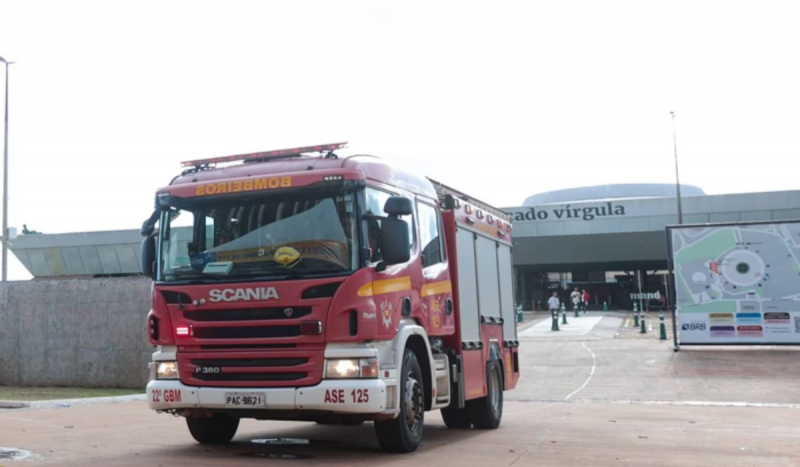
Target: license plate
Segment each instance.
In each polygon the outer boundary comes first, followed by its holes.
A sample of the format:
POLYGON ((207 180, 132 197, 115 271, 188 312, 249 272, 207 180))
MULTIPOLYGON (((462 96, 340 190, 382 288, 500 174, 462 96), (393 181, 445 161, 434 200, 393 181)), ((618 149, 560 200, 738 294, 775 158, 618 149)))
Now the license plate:
POLYGON ((228 392, 230 393, 225 393, 226 406, 231 407, 265 407, 266 403, 266 397, 264 393, 228 392))

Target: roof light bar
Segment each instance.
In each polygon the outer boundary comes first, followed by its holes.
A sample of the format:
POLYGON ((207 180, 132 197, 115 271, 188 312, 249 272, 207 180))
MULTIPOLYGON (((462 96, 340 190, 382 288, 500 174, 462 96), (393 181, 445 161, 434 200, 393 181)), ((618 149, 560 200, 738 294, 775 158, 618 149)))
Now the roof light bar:
POLYGON ((206 159, 186 161, 182 162, 182 167, 197 167, 203 165, 228 162, 262 160, 287 157, 299 155, 306 153, 334 151, 335 150, 344 148, 347 144, 347 142, 329 144, 277 150, 247 154, 228 156, 206 159))

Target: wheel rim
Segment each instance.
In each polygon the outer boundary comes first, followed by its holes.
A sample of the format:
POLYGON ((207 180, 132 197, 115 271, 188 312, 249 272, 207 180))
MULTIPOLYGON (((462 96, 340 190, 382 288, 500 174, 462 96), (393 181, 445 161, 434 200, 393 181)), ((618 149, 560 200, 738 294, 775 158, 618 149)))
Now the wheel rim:
POLYGON ((424 411, 424 399, 422 386, 414 376, 413 373, 409 372, 406 379, 405 404, 405 412, 406 422, 410 430, 413 432, 418 430, 422 423, 424 411))
POLYGON ((498 374, 496 370, 492 371, 492 376, 490 380, 490 385, 491 403, 492 409, 495 415, 499 414, 500 410, 500 401, 501 393, 499 379, 498 374))

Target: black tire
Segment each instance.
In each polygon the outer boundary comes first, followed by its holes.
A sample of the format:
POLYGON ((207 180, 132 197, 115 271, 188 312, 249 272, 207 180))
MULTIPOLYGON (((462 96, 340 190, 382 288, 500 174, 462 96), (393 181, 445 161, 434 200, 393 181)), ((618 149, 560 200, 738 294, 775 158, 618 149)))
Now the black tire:
POLYGON ((455 409, 450 408, 442 409, 441 412, 443 420, 446 426, 451 429, 469 429, 472 425, 470 414, 468 409, 466 407, 462 409, 455 408, 455 409))
POLYGON ((420 366, 413 352, 409 349, 405 349, 400 375, 400 414, 396 419, 381 421, 374 421, 375 431, 379 444, 383 450, 391 452, 406 453, 415 451, 421 443, 424 423, 425 401, 425 388, 420 366))
POLYGON ((198 443, 205 444, 225 444, 230 442, 235 435, 239 425, 239 418, 223 416, 216 416, 212 418, 188 417, 186 419, 187 426, 192 436, 198 443))
POLYGON ((499 427, 502 418, 503 404, 503 385, 502 370, 498 360, 492 360, 487 366, 487 385, 488 391, 487 396, 474 400, 468 401, 467 405, 473 425, 478 429, 495 429, 499 427))

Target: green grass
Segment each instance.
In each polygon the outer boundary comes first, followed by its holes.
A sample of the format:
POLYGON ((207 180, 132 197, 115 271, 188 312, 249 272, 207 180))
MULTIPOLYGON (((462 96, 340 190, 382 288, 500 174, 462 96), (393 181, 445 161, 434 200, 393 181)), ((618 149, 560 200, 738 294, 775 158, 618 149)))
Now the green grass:
POLYGON ((688 285, 685 280, 682 272, 680 266, 676 269, 677 273, 677 277, 680 279, 681 289, 679 292, 678 301, 680 304, 680 300, 694 300, 693 295, 688 285))
POLYGON ((118 396, 136 394, 143 394, 144 390, 138 389, 79 388, 65 387, 22 387, 0 386, 0 400, 27 401, 33 401, 65 399, 118 396))
POLYGON ((696 243, 690 246, 686 247, 678 253, 675 259, 675 264, 679 266, 702 260, 710 261, 716 259, 723 253, 736 246, 736 239, 731 229, 720 230, 710 235, 696 243))

